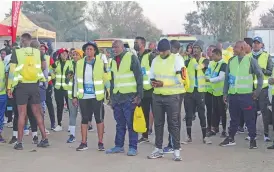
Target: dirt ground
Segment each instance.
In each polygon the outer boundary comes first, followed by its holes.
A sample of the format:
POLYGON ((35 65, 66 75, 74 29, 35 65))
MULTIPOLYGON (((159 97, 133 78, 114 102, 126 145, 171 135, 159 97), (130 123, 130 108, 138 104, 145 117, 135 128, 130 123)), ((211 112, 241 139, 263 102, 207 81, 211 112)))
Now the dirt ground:
MULTIPOLYGON (((31 136, 24 136, 24 150, 20 151, 14 150, 12 145, 7 144, 0 144, 0 172, 33 172, 37 171, 42 172, 62 172, 89 171, 112 172, 164 172, 168 171, 207 172, 269 172, 274 170, 274 152, 265 148, 272 143, 263 143, 263 135, 258 135, 258 150, 248 150, 249 142, 244 140, 247 134, 237 134, 236 139, 237 145, 233 147, 221 147, 217 145, 222 141, 219 135, 212 137, 213 145, 206 145, 202 144, 201 131, 198 118, 195 120, 193 128, 193 143, 188 145, 182 145, 182 153, 183 161, 179 162, 172 161, 172 155, 166 155, 163 159, 149 160, 145 157, 153 150, 154 134, 150 136, 150 143, 144 143, 138 146, 138 155, 134 157, 129 157, 125 154, 107 155, 103 152, 97 152, 97 136, 96 131, 88 133, 88 150, 83 152, 76 152, 76 148, 80 142, 80 116, 78 116, 76 134, 77 142, 70 144, 65 143, 69 133, 66 131, 68 126, 68 113, 64 113, 63 132, 51 132, 49 136, 50 147, 45 149, 38 148, 31 143, 31 136)), ((106 132, 104 139, 105 149, 110 148, 114 146, 115 128, 115 123, 111 109, 106 106, 105 125, 106 132)), ((12 134, 12 129, 4 128, 4 136, 8 141, 12 134)), ((183 141, 186 137, 185 123, 183 121, 182 125, 181 136, 183 141)), ((258 118, 258 133, 262 133, 262 124, 261 117, 258 118)), ((46 119, 46 126, 50 127, 48 115, 46 119)), ((126 137, 125 145, 125 149, 128 150, 128 141, 126 137)), ((165 146, 167 143, 167 130, 165 136, 165 146)), ((270 129, 272 132, 272 125, 270 129)))

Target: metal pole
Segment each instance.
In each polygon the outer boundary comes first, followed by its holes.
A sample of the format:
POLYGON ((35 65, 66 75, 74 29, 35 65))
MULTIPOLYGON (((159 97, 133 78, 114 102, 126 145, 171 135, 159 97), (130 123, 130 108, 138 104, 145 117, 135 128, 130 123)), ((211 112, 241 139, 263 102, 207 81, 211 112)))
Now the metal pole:
POLYGON ((238 9, 239 7, 239 34, 241 40, 242 38, 242 12, 241 3, 243 2, 239 1, 238 6, 239 4, 238 9))

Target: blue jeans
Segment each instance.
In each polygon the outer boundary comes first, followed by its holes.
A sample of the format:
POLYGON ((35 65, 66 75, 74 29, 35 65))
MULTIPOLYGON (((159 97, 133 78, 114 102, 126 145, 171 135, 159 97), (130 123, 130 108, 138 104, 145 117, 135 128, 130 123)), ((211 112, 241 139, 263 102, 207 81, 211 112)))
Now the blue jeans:
POLYGON ((2 133, 4 125, 4 116, 6 108, 7 100, 7 96, 5 93, 4 95, 0 95, 0 134, 2 133))
POLYGON ((120 104, 114 104, 113 107, 114 113, 114 117, 116 121, 116 129, 115 146, 118 147, 124 147, 124 143, 126 131, 126 129, 128 129, 129 139, 129 148, 133 148, 133 149, 137 150, 138 135, 133 129, 133 118, 134 112, 136 105, 132 104, 132 103, 130 100, 120 104))

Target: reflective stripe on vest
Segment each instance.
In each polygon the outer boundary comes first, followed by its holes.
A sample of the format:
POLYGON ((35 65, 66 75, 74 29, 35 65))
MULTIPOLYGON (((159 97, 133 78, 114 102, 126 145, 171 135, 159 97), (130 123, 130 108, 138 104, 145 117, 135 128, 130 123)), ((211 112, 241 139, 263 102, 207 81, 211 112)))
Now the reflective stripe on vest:
POLYGON ((2 60, 0 60, 0 95, 2 95, 6 94, 6 86, 5 71, 5 66, 2 60))
MULTIPOLYGON (((266 69, 268 61, 269 55, 268 53, 264 52, 258 57, 258 62, 259 66, 263 69, 266 69)), ((263 84, 262 88, 266 88, 268 86, 268 82, 269 76, 263 75, 263 84)), ((255 74, 254 81, 254 87, 257 88, 257 84, 258 82, 257 77, 255 74)))
POLYGON ((141 65, 143 76, 143 86, 144 90, 148 90, 152 89, 152 88, 149 78, 150 71, 149 60, 150 53, 148 53, 144 55, 141 61, 141 65))
MULTIPOLYGON (((98 100, 99 101, 104 99, 104 84, 103 80, 104 74, 104 64, 100 56, 98 55, 97 54, 96 59, 94 64, 93 75, 93 84, 94 84, 96 100, 98 100)), ((85 72, 84 74, 85 68, 85 61, 86 57, 77 62, 76 70, 77 78, 77 84, 78 90, 77 95, 78 99, 82 99, 84 96, 84 78, 85 72)))
POLYGON ((14 76, 13 80, 12 87, 14 87, 19 83, 17 82, 26 83, 37 83, 38 81, 45 82, 46 80, 43 73, 42 72, 41 65, 40 50, 28 47, 26 48, 16 49, 16 54, 18 63, 14 70, 14 76), (35 61, 35 67, 37 70, 37 78, 34 78, 36 79, 32 81, 24 79, 24 76, 21 75, 21 71, 23 70, 26 58, 26 57, 30 55, 34 57, 35 61))
POLYGON ((253 87, 253 77, 251 73, 250 75, 250 62, 252 57, 247 56, 243 57, 243 58, 239 64, 238 56, 235 56, 229 63, 229 68, 230 72, 228 78, 229 76, 229 89, 228 93, 231 94, 245 94, 252 93, 253 87))
POLYGON ((55 87, 58 91, 61 87, 62 86, 64 90, 68 90, 68 84, 65 83, 66 76, 65 75, 67 69, 71 69, 72 68, 72 64, 70 60, 67 60, 65 63, 64 68, 63 66, 63 71, 61 70, 61 66, 60 61, 58 61, 56 62, 56 66, 57 66, 55 70, 56 75, 55 76, 56 80, 55 87))
POLYGON ((128 52, 126 52, 122 58, 120 64, 119 69, 117 69, 117 64, 115 60, 112 60, 111 71, 113 72, 114 80, 114 86, 113 93, 115 94, 119 92, 123 94, 130 93, 136 93, 137 91, 137 87, 136 80, 133 73, 130 69, 131 65, 131 62, 132 54, 128 52))
POLYGON ((155 88, 154 89, 154 94, 163 95, 172 95, 181 94, 186 92, 183 83, 179 81, 181 81, 181 74, 176 74, 175 70, 174 72, 175 66, 176 55, 172 54, 166 59, 163 59, 159 56, 155 57, 154 61, 154 65, 153 70, 154 68, 154 73, 155 79, 163 82, 163 87, 155 88), (164 68, 165 70, 162 69, 164 68))
POLYGON ((197 69, 197 66, 203 65, 203 60, 204 62, 205 58, 201 57, 198 62, 198 64, 195 58, 191 58, 187 67, 187 70, 189 75, 190 85, 188 89, 187 88, 187 92, 192 93, 194 90, 195 85, 195 81, 196 79, 197 78, 198 85, 197 86, 198 92, 206 92, 206 86, 205 75, 202 69, 195 70, 197 69), (196 78, 195 77, 195 73, 197 70, 197 76, 196 78))
MULTIPOLYGON (((205 76, 210 77, 212 75, 213 71, 217 64, 215 61, 210 61, 210 62, 207 69, 205 73, 205 76)), ((207 92, 212 94, 213 92, 212 83, 208 82, 206 82, 206 90, 207 92)))
MULTIPOLYGON (((212 86, 213 92, 212 92, 214 96, 221 96, 223 95, 224 81, 225 80, 217 82, 216 83, 212 83, 212 86)), ((216 67, 216 65, 212 72, 211 74, 211 78, 214 78, 219 76, 220 70, 223 63, 225 63, 224 60, 222 60, 217 63, 215 64, 219 66, 216 67)))

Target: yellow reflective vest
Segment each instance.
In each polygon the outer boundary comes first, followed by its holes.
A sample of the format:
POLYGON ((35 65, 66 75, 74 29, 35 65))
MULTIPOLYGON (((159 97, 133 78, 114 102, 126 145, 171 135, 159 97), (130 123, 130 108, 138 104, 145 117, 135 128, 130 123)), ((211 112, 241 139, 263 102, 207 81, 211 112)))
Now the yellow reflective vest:
MULTIPOLYGON (((269 54, 265 52, 263 52, 258 58, 258 62, 259 66, 263 69, 266 69, 269 56, 269 54)), ((262 88, 266 88, 268 85, 268 79, 271 77, 264 75, 263 78, 263 84, 262 88)), ((254 87, 257 88, 257 85, 258 81, 256 75, 254 78, 254 87)))
POLYGON ((203 65, 203 61, 206 59, 203 57, 201 57, 198 62, 197 62, 195 58, 191 58, 187 67, 188 75, 189 75, 190 85, 188 89, 187 90, 188 93, 192 93, 194 91, 196 76, 195 78, 195 73, 197 70, 197 81, 198 85, 195 86, 198 88, 198 92, 206 92, 206 86, 205 75, 203 71, 204 66, 203 65))
POLYGON ((112 59, 111 70, 113 73, 114 85, 113 94, 120 93, 124 94, 131 93, 136 93, 137 91, 137 85, 135 77, 133 71, 132 72, 130 68, 131 66, 132 53, 128 52, 126 52, 122 58, 120 63, 119 70, 118 70, 116 61, 112 59))
POLYGON ((40 52, 38 49, 30 48, 32 47, 28 47, 26 48, 16 49, 16 54, 18 63, 17 64, 14 70, 14 76, 13 80, 12 87, 15 87, 19 82, 22 83, 36 83, 40 81, 43 82, 47 81, 46 80, 42 71, 41 66, 41 61, 40 52), (35 62, 34 63, 36 64, 32 64, 33 69, 35 69, 33 77, 32 75, 31 77, 28 72, 27 74, 28 68, 28 66, 25 66, 26 62, 26 58, 27 60, 30 55, 32 60, 33 58, 35 62))
POLYGON ((65 64, 62 71, 60 61, 55 62, 56 66, 57 66, 55 70, 56 80, 55 85, 55 89, 59 90, 61 87, 62 86, 64 90, 68 90, 68 85, 73 83, 69 82, 69 84, 66 84, 65 79, 66 81, 66 74, 65 76, 66 70, 68 70, 72 69, 72 64, 70 60, 66 60, 65 64))
POLYGON ((181 74, 176 74, 176 71, 174 71, 175 67, 176 59, 176 55, 174 54, 170 54, 168 58, 164 59, 159 56, 155 57, 153 64, 155 65, 153 67, 155 79, 163 82, 163 87, 160 87, 154 88, 153 94, 163 95, 173 95, 185 93, 186 91, 184 87, 183 81, 181 77, 181 74))
MULTIPOLYGON (((205 73, 206 77, 210 77, 211 76, 213 71, 217 64, 215 61, 210 61, 210 62, 207 69, 205 73)), ((211 94, 213 93, 212 83, 208 82, 206 82, 206 91, 211 94)))
MULTIPOLYGON (((212 94, 215 96, 221 96, 223 95, 224 81, 223 79, 223 81, 215 82, 216 83, 211 83, 212 89, 212 94)), ((221 61, 217 62, 216 63, 216 64, 211 74, 211 78, 214 78, 219 76, 220 70, 223 63, 224 63, 226 62, 222 59, 221 61), (217 64, 217 68, 216 66, 217 64)))
POLYGON ((144 90, 148 90, 152 89, 152 87, 150 83, 149 75, 150 71, 149 58, 151 53, 149 53, 145 54, 142 58, 141 63, 141 68, 143 76, 143 88, 144 90))
MULTIPOLYGON (((100 55, 97 55, 96 58, 93 68, 93 84, 94 84, 96 100, 100 101, 104 99, 104 85, 103 81, 104 77, 104 64, 102 60, 100 55)), ((78 99, 82 99, 84 96, 84 77, 85 73, 86 65, 85 61, 86 57, 82 59, 81 59, 78 61, 77 62, 76 70, 77 80, 77 89, 78 87, 77 97, 78 99)))
POLYGON ((232 58, 228 65, 229 69, 229 87, 228 94, 245 94, 252 93, 253 87, 253 76, 250 72, 251 58, 253 57, 247 56, 243 57, 243 58, 239 64, 238 56, 236 56, 232 58))
POLYGON ((6 94, 6 81, 5 70, 5 66, 3 61, 1 59, 0 62, 0 95, 2 95, 6 94))

